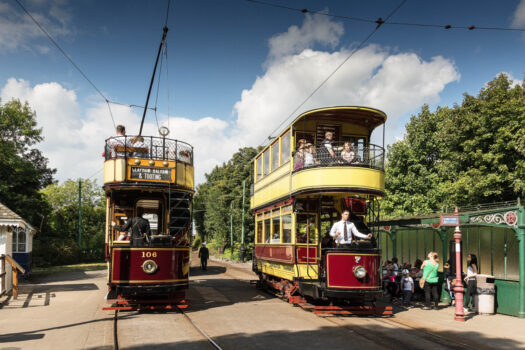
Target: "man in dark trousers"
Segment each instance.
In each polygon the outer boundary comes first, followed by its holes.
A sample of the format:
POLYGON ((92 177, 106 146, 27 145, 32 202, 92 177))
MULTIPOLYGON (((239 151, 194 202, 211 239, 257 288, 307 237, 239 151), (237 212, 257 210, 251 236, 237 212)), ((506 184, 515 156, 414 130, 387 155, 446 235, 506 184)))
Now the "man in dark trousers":
POLYGON ((145 240, 149 243, 151 234, 149 220, 142 218, 143 212, 143 208, 137 208, 137 217, 128 219, 125 225, 121 226, 115 224, 115 222, 111 222, 114 229, 121 232, 131 230, 131 245, 136 247, 139 246, 144 246, 145 240))
POLYGON ((207 270, 207 261, 209 257, 209 251, 207 247, 206 246, 206 242, 204 242, 203 241, 202 246, 199 251, 199 256, 201 260, 201 269, 203 270, 207 270))

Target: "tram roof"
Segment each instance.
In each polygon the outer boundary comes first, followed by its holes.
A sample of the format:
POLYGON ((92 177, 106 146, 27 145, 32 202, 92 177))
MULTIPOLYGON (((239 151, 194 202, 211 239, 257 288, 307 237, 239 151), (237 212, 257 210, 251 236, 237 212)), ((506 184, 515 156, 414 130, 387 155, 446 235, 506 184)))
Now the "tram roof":
MULTIPOLYGON (((375 129, 378 126, 386 122, 387 116, 383 111, 374 108, 361 106, 334 106, 330 107, 325 107, 307 111, 301 114, 291 123, 286 126, 279 134, 280 135, 286 130, 303 119, 309 117, 321 118, 328 121, 341 121, 341 119, 345 119, 346 121, 350 121, 355 124, 367 127, 371 130, 375 129)), ((269 147, 267 144, 254 158, 255 159, 269 147)))

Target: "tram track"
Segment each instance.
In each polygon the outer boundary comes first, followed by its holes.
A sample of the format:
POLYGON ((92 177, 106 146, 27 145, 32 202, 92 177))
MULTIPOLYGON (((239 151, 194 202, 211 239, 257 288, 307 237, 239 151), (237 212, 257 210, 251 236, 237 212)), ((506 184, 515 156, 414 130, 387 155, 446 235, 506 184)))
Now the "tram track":
MULTIPOLYGON (((223 350, 221 346, 211 337, 203 330, 185 313, 183 309, 177 307, 176 309, 178 314, 181 314, 191 325, 194 329, 198 331, 201 336, 215 349, 219 350, 223 350)), ((113 350, 119 350, 118 325, 119 311, 115 310, 113 321, 113 350)))

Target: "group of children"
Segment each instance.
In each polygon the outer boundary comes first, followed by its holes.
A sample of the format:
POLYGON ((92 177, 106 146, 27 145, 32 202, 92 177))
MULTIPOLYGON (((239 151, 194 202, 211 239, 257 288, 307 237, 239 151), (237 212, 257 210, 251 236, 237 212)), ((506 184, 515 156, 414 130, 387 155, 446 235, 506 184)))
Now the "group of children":
POLYGON ((422 263, 421 259, 416 260, 414 268, 412 268, 410 263, 404 263, 400 268, 397 258, 393 257, 392 261, 386 261, 383 267, 383 288, 390 296, 390 302, 396 302, 402 297, 402 305, 409 308, 412 307, 411 301, 414 296, 423 291, 419 287, 418 281, 421 277, 422 271, 420 268, 422 263))

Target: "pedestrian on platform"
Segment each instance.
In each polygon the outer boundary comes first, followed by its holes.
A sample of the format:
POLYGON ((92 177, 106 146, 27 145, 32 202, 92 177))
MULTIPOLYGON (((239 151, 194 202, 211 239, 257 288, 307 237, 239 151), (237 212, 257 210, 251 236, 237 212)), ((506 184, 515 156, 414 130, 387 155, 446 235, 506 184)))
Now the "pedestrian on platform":
POLYGON ((451 270, 449 260, 448 262, 444 264, 444 280, 446 284, 445 290, 447 290, 451 299, 449 306, 454 306, 455 304, 455 294, 453 290, 454 286, 455 286, 456 278, 455 274, 451 270))
POLYGON ((478 268, 477 257, 473 254, 469 254, 467 261, 467 276, 465 277, 465 281, 467 284, 467 289, 465 305, 464 310, 465 312, 470 311, 475 308, 474 295, 477 287, 476 280, 476 276, 478 273, 478 268), (472 299, 472 308, 468 307, 472 299))
POLYGON ((209 251, 207 247, 206 246, 206 242, 203 242, 201 247, 199 251, 199 255, 198 255, 201 260, 201 269, 205 271, 207 270, 207 261, 209 257, 209 251))
POLYGON ((412 295, 414 292, 414 282, 412 278, 409 274, 409 270, 404 268, 403 272, 403 276, 401 279, 401 285, 403 293, 403 306, 410 308, 412 307, 411 303, 411 299, 412 295))
POLYGON ((424 283, 423 287, 425 294, 425 310, 430 310, 431 293, 434 304, 434 309, 438 308, 439 299, 438 288, 438 274, 437 274, 439 266, 439 255, 435 252, 430 252, 428 255, 428 260, 425 260, 422 265, 423 275, 422 279, 420 281, 420 285, 424 283))

